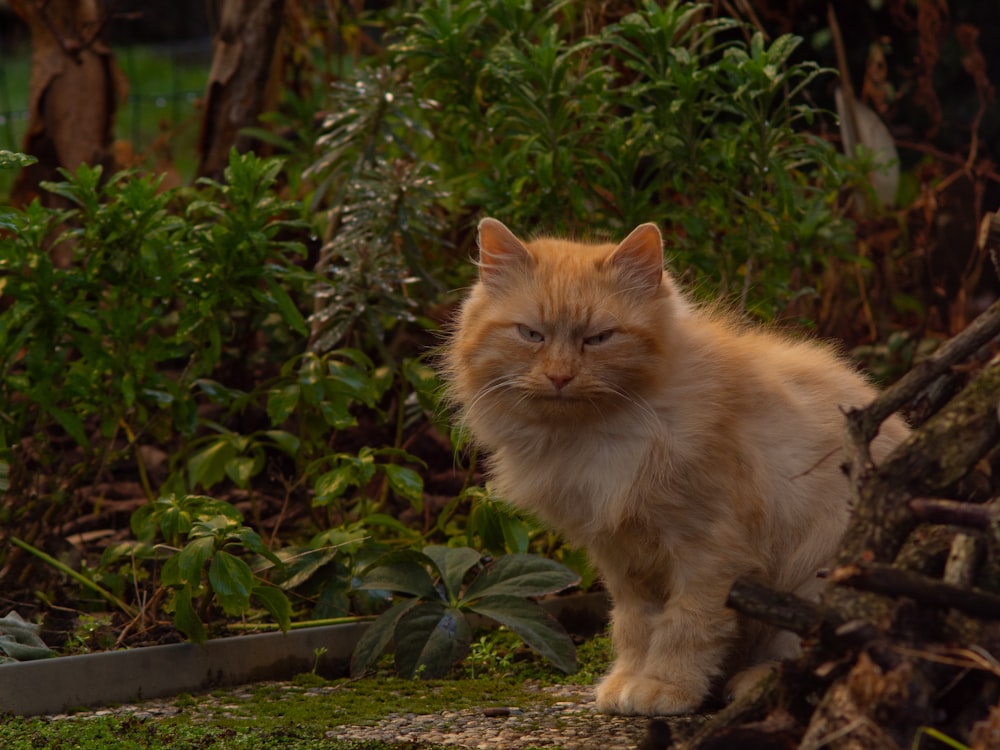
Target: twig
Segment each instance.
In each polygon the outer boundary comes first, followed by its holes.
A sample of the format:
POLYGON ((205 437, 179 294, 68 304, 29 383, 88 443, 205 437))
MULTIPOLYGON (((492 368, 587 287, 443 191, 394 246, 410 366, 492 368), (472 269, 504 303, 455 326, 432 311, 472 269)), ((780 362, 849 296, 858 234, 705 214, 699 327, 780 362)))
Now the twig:
MULTIPOLYGON (((868 442, 882 421, 902 396, 917 392, 927 381, 927 373, 934 377, 958 358, 957 354, 972 348, 978 337, 960 335, 941 347, 947 350, 934 361, 925 360, 924 377, 905 378, 875 401, 868 409, 851 411, 848 415, 848 463, 855 511, 839 553, 840 564, 847 564, 859 559, 891 561, 916 522, 908 502, 915 496, 944 493, 1000 440, 1000 425, 995 406, 1000 397, 1000 357, 996 357, 978 372, 972 381, 943 408, 896 448, 879 467, 871 462, 868 442)), ((996 321, 1000 322, 999 304, 991 308, 996 321)), ((986 326, 979 324, 980 336, 986 326)))
POLYGON ((982 529, 988 529, 993 524, 1000 520, 1000 509, 992 503, 978 504, 947 499, 919 497, 909 500, 909 508, 917 519, 937 524, 961 526, 982 529))
POLYGON ((884 595, 909 598, 921 604, 933 607, 952 608, 980 618, 1000 620, 1000 596, 974 588, 961 588, 924 575, 882 564, 873 563, 848 565, 835 569, 831 575, 831 581, 837 584, 884 595))
POLYGON ((945 373, 954 365, 970 356, 986 343, 1000 335, 1000 300, 997 300, 964 330, 944 343, 931 355, 915 364, 909 372, 884 391, 868 406, 862 409, 850 409, 847 414, 853 442, 867 444, 873 439, 883 421, 914 399, 928 384, 945 373))
POLYGON ((801 636, 807 636, 813 634, 828 615, 820 605, 791 593, 778 591, 758 582, 742 578, 734 582, 726 601, 726 606, 744 615, 776 627, 793 632, 801 636))

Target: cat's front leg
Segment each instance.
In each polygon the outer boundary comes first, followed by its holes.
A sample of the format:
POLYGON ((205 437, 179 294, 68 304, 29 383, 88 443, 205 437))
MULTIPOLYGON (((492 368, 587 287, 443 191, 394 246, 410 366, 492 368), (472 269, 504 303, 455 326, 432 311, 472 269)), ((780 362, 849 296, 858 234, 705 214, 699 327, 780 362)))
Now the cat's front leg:
POLYGON ((737 635, 736 614, 722 606, 713 606, 702 597, 678 597, 652 615, 640 608, 616 609, 612 627, 612 635, 618 658, 613 668, 597 689, 597 709, 606 713, 633 715, 675 715, 693 712, 704 702, 714 681, 721 673, 724 661, 737 635))

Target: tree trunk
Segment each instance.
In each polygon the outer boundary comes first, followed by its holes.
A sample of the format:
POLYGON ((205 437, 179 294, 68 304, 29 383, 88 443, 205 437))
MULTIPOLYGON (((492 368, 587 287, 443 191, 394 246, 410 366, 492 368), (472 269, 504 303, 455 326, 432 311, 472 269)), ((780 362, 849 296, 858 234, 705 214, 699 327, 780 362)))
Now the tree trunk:
POLYGON ((127 83, 110 50, 102 38, 108 17, 101 14, 99 0, 12 0, 11 7, 29 25, 32 41, 32 69, 30 85, 29 120, 22 151, 39 158, 38 162, 19 173, 12 188, 11 203, 16 206, 25 205, 38 195, 43 202, 52 203, 52 196, 39 190, 40 181, 61 179, 56 169, 60 167, 73 171, 82 163, 105 165, 107 171, 112 167, 111 147, 116 110, 127 91, 127 83))
POLYGON ((235 146, 240 152, 249 150, 254 140, 239 133, 242 128, 258 125, 259 114, 271 108, 276 101, 280 79, 280 59, 276 54, 284 9, 284 0, 225 0, 222 7, 219 29, 215 40, 213 62, 208 81, 199 147, 201 158, 198 175, 218 179, 227 165, 229 151, 235 146))

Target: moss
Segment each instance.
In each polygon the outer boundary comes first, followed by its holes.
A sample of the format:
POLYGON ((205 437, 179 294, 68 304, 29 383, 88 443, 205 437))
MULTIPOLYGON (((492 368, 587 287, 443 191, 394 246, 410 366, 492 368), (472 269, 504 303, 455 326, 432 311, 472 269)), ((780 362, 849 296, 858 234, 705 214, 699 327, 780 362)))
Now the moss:
POLYGON ((37 747, 82 750, 102 750, 106 747, 149 750, 259 750, 400 750, 400 745, 332 740, 326 736, 332 727, 348 725, 373 725, 391 714, 428 714, 446 710, 544 704, 559 700, 537 689, 542 686, 563 683, 588 684, 606 668, 611 653, 607 638, 598 637, 581 644, 578 650, 582 670, 573 676, 562 675, 530 652, 510 654, 501 638, 496 649, 500 654, 493 664, 482 663, 474 679, 464 674, 464 667, 456 670, 454 679, 428 681, 400 679, 383 670, 373 677, 327 681, 309 673, 289 683, 269 683, 240 688, 237 692, 216 690, 210 693, 223 702, 204 702, 189 694, 178 695, 171 703, 186 710, 183 714, 155 719, 126 716, 77 717, 59 720, 0 716, 0 746, 6 750, 32 750, 37 747))

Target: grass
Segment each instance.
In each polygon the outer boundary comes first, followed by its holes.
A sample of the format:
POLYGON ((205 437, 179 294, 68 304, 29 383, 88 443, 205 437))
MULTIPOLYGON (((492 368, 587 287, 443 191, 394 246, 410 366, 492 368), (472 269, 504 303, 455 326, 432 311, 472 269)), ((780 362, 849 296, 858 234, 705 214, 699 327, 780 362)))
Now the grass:
MULTIPOLYGON (((610 650, 608 639, 602 635, 588 640, 578 647, 581 670, 571 677, 556 672, 502 631, 489 638, 485 651, 496 657, 488 660, 481 658, 473 678, 467 665, 457 668, 453 679, 428 681, 399 679, 382 670, 377 676, 359 680, 340 679, 328 681, 311 674, 300 675, 293 683, 270 683, 249 687, 250 697, 204 704, 197 696, 183 694, 174 699, 173 705, 183 710, 177 715, 159 718, 87 714, 58 718, 0 716, 0 746, 8 750, 30 750, 41 747, 57 750, 102 750, 110 747, 149 750, 269 750, 380 750, 394 746, 381 743, 336 740, 326 735, 337 726, 374 724, 391 714, 428 714, 442 711, 545 703, 556 699, 525 686, 564 683, 588 685, 609 666, 610 650)), ((230 691, 220 691, 215 694, 224 698, 230 691)))

